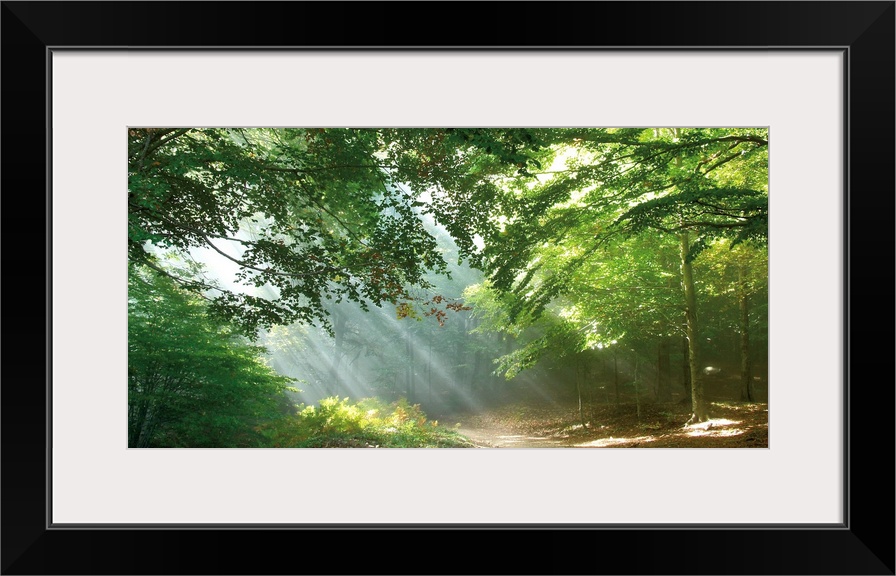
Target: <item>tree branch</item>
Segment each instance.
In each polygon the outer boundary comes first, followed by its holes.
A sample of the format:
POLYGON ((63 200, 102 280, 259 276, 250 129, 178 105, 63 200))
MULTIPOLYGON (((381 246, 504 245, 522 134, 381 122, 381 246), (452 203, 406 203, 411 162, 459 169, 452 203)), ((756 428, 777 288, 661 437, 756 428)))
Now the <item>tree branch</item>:
POLYGON ((266 274, 277 276, 292 278, 299 278, 319 275, 328 272, 339 272, 334 268, 331 269, 305 273, 289 273, 277 271, 270 268, 264 269, 249 264, 239 259, 233 257, 227 254, 214 245, 208 237, 200 235, 204 242, 213 250, 222 256, 244 268, 266 274))
MULTIPOLYGON (((212 285, 201 281, 185 279, 185 278, 175 275, 151 262, 148 258, 143 258, 138 262, 172 280, 182 286, 192 286, 201 288, 207 290, 214 290, 221 291, 221 289, 212 285)), ((200 292, 196 292, 201 298, 211 301, 211 300, 200 292)))
POLYGON ((161 136, 157 136, 158 139, 155 143, 149 150, 147 155, 154 153, 157 150, 171 141, 176 139, 193 129, 191 128, 187 128, 185 129, 170 130, 163 132, 161 136), (169 134, 173 133, 170 137, 164 138, 164 135, 169 134))
POLYGON ((299 185, 305 192, 308 199, 316 206, 335 220, 354 240, 367 249, 371 249, 371 247, 365 242, 346 224, 342 220, 314 198, 314 196, 310 193, 305 185, 305 183, 299 180, 299 185))

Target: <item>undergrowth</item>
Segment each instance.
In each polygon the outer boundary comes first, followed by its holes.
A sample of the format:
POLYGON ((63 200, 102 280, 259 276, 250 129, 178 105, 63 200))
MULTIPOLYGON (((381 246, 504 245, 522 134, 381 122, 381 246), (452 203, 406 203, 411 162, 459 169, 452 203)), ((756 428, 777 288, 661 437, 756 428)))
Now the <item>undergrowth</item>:
POLYGON ((404 399, 388 404, 378 399, 370 398, 352 402, 347 398, 330 397, 321 400, 318 406, 297 405, 296 414, 285 416, 256 428, 263 438, 265 447, 308 448, 447 448, 473 447, 472 443, 457 432, 439 425, 437 421, 428 419, 418 405, 411 405, 404 399))

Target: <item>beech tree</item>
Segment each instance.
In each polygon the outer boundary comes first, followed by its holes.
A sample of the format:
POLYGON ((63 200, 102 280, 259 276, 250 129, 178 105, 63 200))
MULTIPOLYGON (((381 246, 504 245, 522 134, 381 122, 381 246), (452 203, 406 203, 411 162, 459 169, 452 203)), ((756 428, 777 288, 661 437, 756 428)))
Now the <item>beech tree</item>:
POLYGON ((713 307, 712 317, 716 329, 736 336, 736 348, 738 352, 741 389, 741 400, 751 402, 758 400, 754 385, 758 375, 754 373, 754 361, 757 357, 762 359, 767 357, 767 350, 756 349, 767 344, 768 312, 768 250, 764 247, 747 242, 731 248, 730 242, 722 240, 715 243, 704 253, 699 268, 704 281, 707 298, 707 309, 713 307))
POLYGON ((429 288, 425 273, 446 271, 434 238, 426 231, 420 217, 427 212, 445 225, 465 254, 473 250, 476 219, 490 212, 481 208, 492 201, 493 188, 484 176, 500 165, 506 170, 524 170, 530 160, 519 150, 532 145, 522 131, 483 130, 323 129, 129 128, 128 133, 128 252, 130 261, 158 270, 185 288, 210 298, 210 311, 239 324, 247 333, 296 321, 329 323, 322 302, 349 300, 361 305, 414 301, 406 287, 429 288), (196 247, 210 249, 238 266, 237 280, 249 288, 267 288, 267 293, 231 289, 201 276, 180 276, 160 265, 156 257, 158 249, 186 254, 196 247), (433 202, 421 202, 420 193, 432 190, 433 202))
POLYGON ((212 312, 238 323, 250 334, 257 328, 293 322, 327 321, 321 301, 349 299, 362 305, 402 299, 405 284, 422 284, 424 271, 444 267, 433 241, 413 214, 419 206, 413 193, 393 182, 377 155, 384 147, 377 131, 324 129, 134 129, 129 129, 129 228, 128 243, 130 260, 156 269, 184 287, 209 297, 212 312), (185 254, 198 247, 211 249, 238 266, 237 279, 250 288, 268 287, 268 295, 248 290, 232 290, 198 276, 180 276, 160 266, 151 248, 156 247, 185 254))
POLYGON ((725 238, 734 246, 747 241, 762 245, 767 241, 767 130, 761 129, 571 129, 536 131, 535 136, 553 151, 553 157, 540 159, 545 171, 523 174, 502 182, 507 191, 481 234, 485 244, 474 260, 487 271, 492 288, 513 295, 509 321, 540 315, 559 295, 569 293, 577 277, 616 240, 654 234, 665 234, 677 241, 680 297, 688 346, 688 360, 694 422, 709 418, 701 380, 699 306, 692 262, 715 240, 725 238), (547 257, 553 250, 561 259, 547 257))

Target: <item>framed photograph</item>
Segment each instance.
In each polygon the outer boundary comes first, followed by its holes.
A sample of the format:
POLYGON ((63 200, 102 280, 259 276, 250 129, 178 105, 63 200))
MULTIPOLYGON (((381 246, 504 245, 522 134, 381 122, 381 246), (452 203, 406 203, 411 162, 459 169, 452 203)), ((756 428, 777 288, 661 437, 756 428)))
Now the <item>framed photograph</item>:
POLYGON ((878 319, 893 317, 894 117, 894 2, 259 3, 143 2, 4 2, 2 28, 5 126, 3 131, 7 286, 6 374, 4 396, 2 572, 9 574, 250 573, 341 573, 894 574, 893 367, 878 319), (768 131, 769 447, 752 450, 407 450, 129 449, 127 421, 128 327, 124 232, 125 133, 155 127, 435 127, 440 128, 747 127, 768 131), (454 44, 448 31, 472 29, 475 43, 454 44), (425 547, 431 566, 412 560, 425 547), (8 312, 28 309, 26 322, 8 312), (25 213, 45 224, 38 232, 25 213), (29 374, 46 365, 43 379, 29 374))

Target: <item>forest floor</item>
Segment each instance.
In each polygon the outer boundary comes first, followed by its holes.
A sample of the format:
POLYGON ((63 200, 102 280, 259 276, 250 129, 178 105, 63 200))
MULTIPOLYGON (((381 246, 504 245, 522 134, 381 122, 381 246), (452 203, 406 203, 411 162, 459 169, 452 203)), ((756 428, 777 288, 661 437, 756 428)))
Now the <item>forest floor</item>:
POLYGON ((651 448, 768 448, 768 405, 764 403, 747 403, 727 401, 713 401, 710 406, 710 421, 684 426, 690 416, 689 403, 641 403, 640 410, 635 403, 584 405, 584 425, 576 404, 526 401, 506 404, 486 409, 442 415, 440 419, 442 425, 454 427, 479 447, 510 448, 562 447, 651 448))

